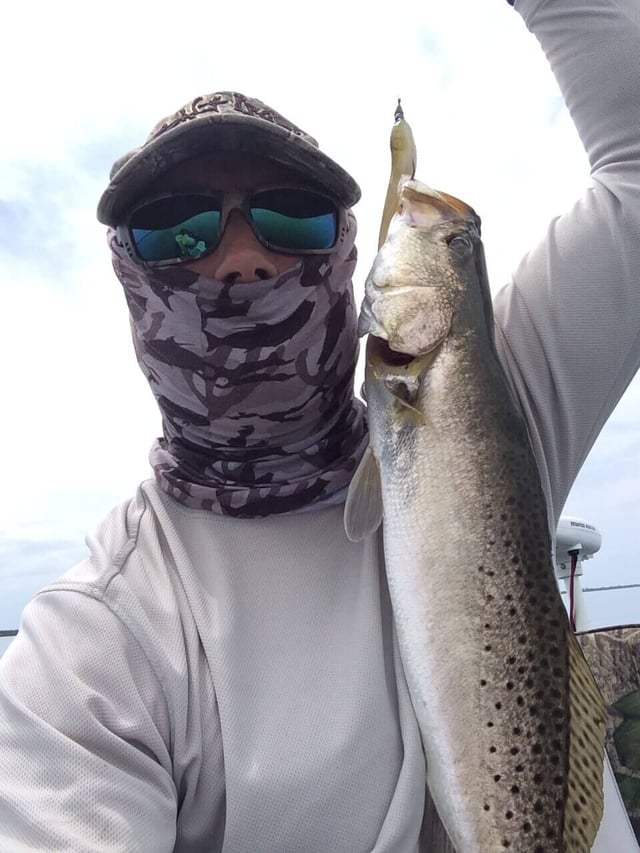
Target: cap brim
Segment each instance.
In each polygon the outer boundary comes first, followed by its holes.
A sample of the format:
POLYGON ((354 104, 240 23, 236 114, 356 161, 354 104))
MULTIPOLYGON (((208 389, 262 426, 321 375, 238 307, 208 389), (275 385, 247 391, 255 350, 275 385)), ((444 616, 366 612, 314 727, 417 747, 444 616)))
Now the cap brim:
POLYGON ((115 172, 98 205, 97 216, 100 222, 113 226, 121 224, 129 209, 151 183, 166 171, 179 163, 208 152, 238 153, 262 157, 292 169, 311 181, 347 207, 351 207, 360 199, 361 191, 354 179, 334 161, 307 141, 286 128, 254 117, 228 113, 210 113, 197 116, 163 133, 133 152, 115 172))

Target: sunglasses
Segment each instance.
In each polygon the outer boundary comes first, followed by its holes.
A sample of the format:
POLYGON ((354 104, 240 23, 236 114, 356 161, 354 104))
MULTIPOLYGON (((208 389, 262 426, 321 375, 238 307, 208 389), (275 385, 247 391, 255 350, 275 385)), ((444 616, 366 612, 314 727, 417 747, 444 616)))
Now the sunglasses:
POLYGON ((314 254, 329 253, 334 249, 346 230, 346 214, 333 199, 312 190, 292 187, 274 187, 253 191, 172 194, 146 201, 131 211, 124 225, 118 227, 118 235, 132 259, 154 266, 179 264, 196 260, 214 251, 219 244, 231 210, 240 210, 251 227, 257 239, 268 249, 287 254, 314 254))

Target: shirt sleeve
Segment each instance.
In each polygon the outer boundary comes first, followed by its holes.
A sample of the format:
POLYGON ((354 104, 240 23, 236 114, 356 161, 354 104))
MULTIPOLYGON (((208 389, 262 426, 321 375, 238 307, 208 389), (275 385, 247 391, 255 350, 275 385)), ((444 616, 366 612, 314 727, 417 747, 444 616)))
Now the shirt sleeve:
MULTIPOLYGON (((634 0, 515 0, 515 7, 544 50, 588 156, 592 183, 569 211, 551 221, 543 239, 521 260, 512 282, 495 296, 495 313, 498 351, 527 420, 550 507, 550 524, 555 528, 572 483, 599 433, 640 364, 640 110, 640 5, 634 0)), ((544 175, 544 164, 535 167, 544 175)))
POLYGON ((100 600, 73 591, 40 593, 25 610, 20 633, 0 662, 0 852, 43 851, 155 851, 173 851, 176 833, 177 796, 171 773, 169 716, 163 691, 140 646, 116 616, 100 600))

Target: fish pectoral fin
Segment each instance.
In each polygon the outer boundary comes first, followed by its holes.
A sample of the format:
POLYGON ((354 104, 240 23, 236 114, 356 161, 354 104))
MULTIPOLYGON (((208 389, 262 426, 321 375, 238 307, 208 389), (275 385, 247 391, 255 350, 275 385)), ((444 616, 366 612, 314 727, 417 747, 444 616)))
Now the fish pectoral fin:
POLYGON ((371 448, 368 446, 349 486, 344 512, 344 524, 347 537, 354 542, 358 542, 375 531, 381 525, 383 512, 381 485, 379 468, 371 448))
POLYGON ((410 421, 415 425, 425 425, 426 421, 424 415, 415 404, 418 399, 420 388, 420 377, 408 374, 404 376, 395 375, 384 378, 383 383, 385 387, 394 398, 397 404, 405 417, 408 416, 410 421))
POLYGON ((398 410, 401 411, 405 422, 407 422, 415 426, 425 426, 429 423, 423 412, 413 406, 409 403, 400 399, 397 399, 398 410))

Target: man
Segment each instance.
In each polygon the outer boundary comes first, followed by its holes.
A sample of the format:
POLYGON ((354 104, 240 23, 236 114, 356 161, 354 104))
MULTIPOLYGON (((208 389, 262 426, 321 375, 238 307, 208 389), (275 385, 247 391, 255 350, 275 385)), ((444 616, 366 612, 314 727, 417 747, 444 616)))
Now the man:
MULTIPOLYGON (((357 185, 303 132, 267 106, 237 93, 217 93, 193 102, 157 127, 143 146, 117 163, 97 211, 109 230, 115 270, 128 300, 136 354, 163 414, 163 435, 151 449, 155 479, 142 485, 134 499, 113 511, 90 540, 91 558, 38 595, 26 610, 19 635, 0 667, 0 850, 201 851, 417 851, 425 803, 425 763, 394 640, 379 537, 356 544, 345 538, 342 515, 345 491, 366 444, 365 412, 351 393, 357 348, 352 291, 357 185)), ((588 450, 639 365, 640 137, 638 117, 640 17, 635 0, 517 0, 516 7, 547 53, 591 161, 593 186, 568 214, 556 220, 496 300, 497 343, 503 364, 528 423, 554 523, 588 450)), ((602 834, 594 849, 612 849, 602 834)))

